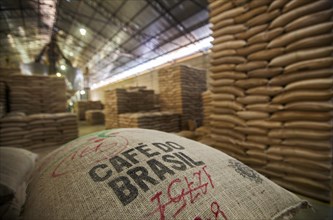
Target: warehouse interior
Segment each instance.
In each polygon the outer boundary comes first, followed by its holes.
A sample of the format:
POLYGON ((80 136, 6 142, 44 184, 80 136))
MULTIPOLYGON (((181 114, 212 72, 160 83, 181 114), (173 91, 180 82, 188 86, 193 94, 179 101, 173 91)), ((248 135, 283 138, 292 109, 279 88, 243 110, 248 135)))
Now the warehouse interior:
MULTIPOLYGON (((333 219, 332 149, 333 143, 333 2, 329 0, 1 0, 0 5, 0 158, 0 171, 7 169, 0 177, 0 217, 6 219, 44 219, 31 211, 39 198, 30 195, 45 186, 38 181, 46 163, 52 161, 50 167, 62 160, 59 155, 68 148, 73 161, 78 154, 72 154, 78 140, 89 137, 96 132, 100 132, 98 137, 103 137, 105 130, 123 128, 140 128, 165 132, 203 144, 218 150, 243 163, 273 182, 310 203, 313 207, 298 214, 295 219, 333 219), (9 151, 16 148, 25 150, 24 155, 28 160, 9 151), (10 194, 6 193, 6 184, 11 184, 10 194), (14 169, 16 177, 8 176, 14 169)), ((56 210, 51 212, 50 219, 69 218, 93 218, 88 216, 61 215, 56 210)), ((226 219, 229 213, 226 209, 222 216, 215 214, 215 219, 226 219)), ((80 158, 93 149, 81 151, 80 158)), ((166 219, 177 218, 169 213, 166 219)), ((192 215, 188 213, 187 219, 192 219, 192 215)), ((136 219, 130 214, 127 219, 136 219)), ((59 193, 56 188, 53 193, 59 193)))

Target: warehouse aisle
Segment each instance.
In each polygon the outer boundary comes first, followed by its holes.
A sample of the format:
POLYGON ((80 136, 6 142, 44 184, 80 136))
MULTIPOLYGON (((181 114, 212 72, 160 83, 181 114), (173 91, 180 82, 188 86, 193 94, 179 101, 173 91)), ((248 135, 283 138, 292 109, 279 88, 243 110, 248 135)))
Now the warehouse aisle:
POLYGON ((88 122, 84 121, 79 121, 79 135, 80 137, 94 132, 105 130, 105 128, 104 124, 102 125, 90 125, 86 123, 88 122))

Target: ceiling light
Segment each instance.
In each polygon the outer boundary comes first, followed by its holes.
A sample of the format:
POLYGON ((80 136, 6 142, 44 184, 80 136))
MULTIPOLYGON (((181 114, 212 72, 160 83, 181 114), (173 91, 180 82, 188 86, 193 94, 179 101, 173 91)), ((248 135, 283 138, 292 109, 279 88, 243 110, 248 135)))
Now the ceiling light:
POLYGON ((8 34, 7 37, 8 37, 8 41, 9 41, 12 47, 14 47, 15 43, 14 44, 14 40, 11 34, 8 34))
POLYGON ((25 32, 22 26, 19 26, 18 29, 21 36, 25 36, 25 32))
POLYGON ((86 29, 82 28, 79 29, 81 30, 79 30, 81 35, 85 36, 86 34, 86 29))
POLYGON ((87 93, 83 90, 81 90, 80 93, 81 95, 85 95, 83 94, 87 93))
POLYGON ((60 67, 61 70, 66 70, 66 66, 62 64, 60 67))
POLYGON ((57 72, 56 75, 57 77, 61 77, 63 75, 61 73, 57 72))

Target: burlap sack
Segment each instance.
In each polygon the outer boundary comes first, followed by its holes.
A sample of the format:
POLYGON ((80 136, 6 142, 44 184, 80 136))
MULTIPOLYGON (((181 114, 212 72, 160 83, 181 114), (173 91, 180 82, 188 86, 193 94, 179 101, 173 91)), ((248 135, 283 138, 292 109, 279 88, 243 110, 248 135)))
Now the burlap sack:
MULTIPOLYGON (((245 40, 255 35, 256 34, 261 32, 267 28, 269 26, 266 24, 262 24, 264 25, 261 25, 249 28, 248 30, 242 33, 239 33, 235 35, 237 39, 240 39, 245 40)), ((245 54, 241 54, 239 55, 243 55, 245 54)))
POLYGON ((272 103, 284 104, 293 102, 306 101, 326 101, 330 100, 333 96, 333 91, 331 90, 313 90, 311 91, 304 89, 305 90, 287 91, 282 93, 276 96, 272 99, 272 103))
POLYGON ((272 163, 267 164, 266 168, 272 170, 274 170, 280 172, 284 172, 288 175, 293 176, 291 175, 302 176, 309 178, 311 178, 319 180, 326 181, 330 179, 330 172, 319 172, 316 170, 311 169, 302 167, 298 165, 293 165, 286 163, 270 162, 272 163))
POLYGON ((291 64, 285 67, 285 73, 290 73, 298 71, 307 70, 315 70, 321 68, 328 68, 332 66, 333 64, 333 57, 325 57, 323 58, 313 59, 304 61, 296 62, 298 63, 291 64))
POLYGON ((282 92, 283 90, 283 88, 279 86, 269 86, 265 85, 267 86, 260 86, 248 89, 247 91, 246 89, 246 93, 252 95, 266 95, 273 96, 278 94, 282 92))
POLYGON ((332 16, 333 15, 332 10, 324 10, 326 11, 322 11, 308 15, 307 15, 296 20, 290 23, 286 26, 286 31, 294 30, 300 28, 316 24, 329 20, 332 16))
POLYGON ((269 118, 269 113, 258 111, 238 111, 237 114, 239 117, 245 120, 250 120, 261 119, 265 119, 269 118))
POLYGON ((310 48, 316 47, 320 47, 330 45, 333 40, 333 33, 328 33, 330 34, 325 34, 317 36, 315 36, 299 40, 293 43, 289 44, 286 48, 286 52, 297 51, 295 50, 310 48))
POLYGON ((248 95, 243 97, 239 97, 238 96, 237 101, 240 103, 248 105, 253 104, 268 104, 270 100, 270 97, 266 95, 248 95))
POLYGON ((213 29, 215 30, 219 29, 232 25, 236 24, 235 23, 234 19, 230 18, 231 19, 221 20, 217 21, 214 25, 214 27, 212 27, 212 31, 213 29))
POLYGON ((250 168, 223 153, 196 142, 166 133, 141 129, 116 129, 92 134, 73 141, 50 154, 41 165, 30 186, 24 214, 24 219, 76 219, 85 218, 94 219, 98 218, 103 219, 202 219, 214 218, 225 219, 281 219, 294 214, 300 208, 306 208, 308 204, 289 192, 276 185, 250 168))
MULTIPOLYGON (((275 18, 280 15, 280 10, 274 10, 274 11, 263 13, 259 15, 258 15, 251 19, 246 22, 246 23, 248 27, 252 27, 260 25, 269 23, 275 18)), ((253 2, 255 2, 254 0, 253 2)))
POLYGON ((289 128, 306 129, 316 130, 325 131, 332 131, 333 127, 333 124, 330 122, 329 121, 325 122, 319 122, 307 121, 303 120, 305 121, 297 121, 285 122, 284 125, 285 128, 289 128))
POLYGON ((261 7, 257 7, 246 12, 234 18, 234 21, 237 23, 244 23, 249 19, 266 11, 267 10, 267 6, 259 6, 261 7))
POLYGON ((234 129, 244 134, 253 135, 266 135, 268 131, 267 129, 251 126, 241 127, 243 126, 236 126, 234 129))
POLYGON ((24 204, 25 198, 25 191, 26 187, 34 168, 37 155, 29 151, 21 149, 10 147, 0 147, 0 202, 0 219, 18 219, 21 210, 21 206, 24 204))
POLYGON ((279 48, 267 49, 261 50, 257 52, 250 54, 248 57, 249 60, 271 60, 271 59, 280 55, 284 53, 285 49, 285 48, 281 47, 283 48, 279 48))
POLYGON ((294 184, 296 183, 291 183, 287 180, 278 178, 271 178, 274 182, 293 191, 298 192, 304 195, 309 196, 313 198, 315 198, 319 200, 328 201, 330 200, 330 196, 328 192, 327 194, 327 190, 321 190, 310 188, 302 185, 294 184))
POLYGON ((278 37, 270 42, 267 47, 269 48, 273 48, 285 46, 298 40, 308 37, 314 36, 331 32, 333 26, 333 22, 324 22, 326 23, 321 23, 317 25, 314 25, 287 33, 279 37, 278 37))
POLYGON ((330 150, 331 148, 331 142, 328 140, 320 140, 322 141, 316 140, 304 140, 304 138, 300 138, 302 139, 287 139, 283 140, 282 144, 284 145, 295 146, 301 146, 306 148, 322 150, 330 150))
POLYGON ((260 69, 266 67, 268 64, 268 62, 264 61, 251 61, 249 62, 248 62, 244 64, 239 64, 237 65, 235 70, 238 71, 244 72, 251 71, 256 69, 260 69))
POLYGON ((293 82, 296 82, 302 80, 309 79, 313 79, 323 77, 328 77, 333 76, 333 68, 322 68, 317 70, 303 71, 299 72, 295 72, 291 74, 284 74, 278 75, 271 79, 269 82, 270 85, 278 85, 283 86, 293 82))
POLYGON ((217 134, 225 135, 230 137, 236 139, 244 141, 246 137, 242 134, 238 132, 231 128, 213 128, 211 129, 212 133, 217 134))
POLYGON ((275 113, 271 116, 271 120, 276 121, 293 121, 300 120, 319 121, 327 121, 331 120, 332 116, 332 112, 325 112, 305 111, 281 111, 275 113))
POLYGON ((267 79, 261 78, 249 78, 251 79, 247 79, 237 80, 235 83, 235 85, 241 88, 243 88, 247 89, 255 87, 267 85, 268 81, 267 79))
MULTIPOLYGON (((310 160, 294 157, 287 157, 286 159, 285 157, 285 162, 303 167, 305 168, 303 169, 311 169, 316 170, 319 172, 325 171, 326 172, 330 172, 332 165, 329 161, 316 161, 310 160)), ((329 175, 326 176, 329 177, 329 175)))
POLYGON ((305 50, 300 50, 293 52, 284 54, 277 57, 276 57, 270 61, 269 66, 283 66, 283 67, 294 63, 299 62, 306 60, 321 58, 330 56, 333 50, 333 46, 326 46, 324 47, 307 49, 305 50))
POLYGON ((275 19, 270 25, 270 29, 277 27, 283 27, 292 21, 295 20, 300 17, 311 14, 312 13, 324 10, 331 7, 331 5, 330 1, 326 0, 320 0, 322 1, 317 1, 311 4, 306 4, 303 6, 302 4, 302 7, 298 7, 298 5, 293 5, 293 7, 284 7, 284 13, 280 16, 275 19))
POLYGON ((331 150, 321 151, 310 149, 305 149, 301 147, 297 146, 297 147, 282 145, 273 145, 268 149, 266 150, 267 154, 284 156, 287 157, 295 157, 313 160, 320 161, 331 161, 332 157, 331 152, 331 150))
POLYGON ((251 104, 246 106, 246 109, 249 110, 259 111, 268 112, 272 113, 273 112, 279 111, 284 109, 284 107, 283 105, 267 103, 263 103, 259 104, 251 104))
POLYGON ((259 44, 254 44, 240 48, 236 50, 237 54, 242 56, 246 56, 245 57, 258 51, 264 50, 266 48, 267 44, 268 43, 257 43, 259 44))

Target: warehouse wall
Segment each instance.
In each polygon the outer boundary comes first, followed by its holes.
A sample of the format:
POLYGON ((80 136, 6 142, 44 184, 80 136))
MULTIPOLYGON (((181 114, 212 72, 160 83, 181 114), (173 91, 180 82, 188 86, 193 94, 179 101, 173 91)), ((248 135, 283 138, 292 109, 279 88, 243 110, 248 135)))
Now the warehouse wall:
MULTIPOLYGON (((91 91, 90 98, 95 101, 100 100, 104 103, 104 94, 105 90, 117 88, 123 88, 131 86, 145 86, 149 89, 153 89, 157 94, 159 93, 158 74, 159 68, 154 69, 154 70, 146 72, 141 75, 130 78, 119 82, 110 84, 105 86, 91 91)), ((163 68, 169 66, 177 64, 183 64, 197 68, 208 69, 209 61, 209 54, 200 53, 192 56, 190 58, 178 60, 174 63, 163 66, 163 68)))

